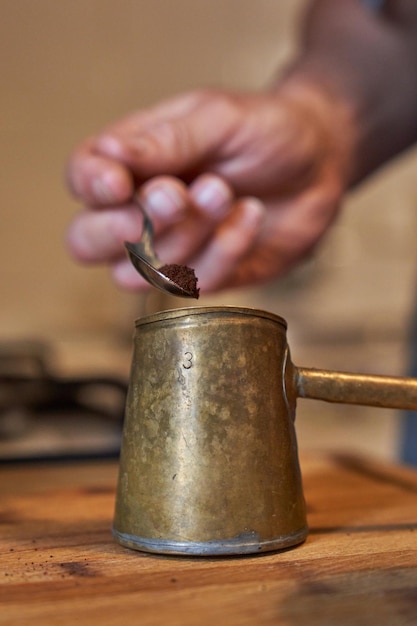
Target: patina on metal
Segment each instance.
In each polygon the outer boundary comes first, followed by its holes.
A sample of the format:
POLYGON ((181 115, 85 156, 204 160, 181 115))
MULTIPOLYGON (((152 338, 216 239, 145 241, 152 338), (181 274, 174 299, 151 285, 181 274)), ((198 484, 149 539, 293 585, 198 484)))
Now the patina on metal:
POLYGON ((117 541, 130 548, 158 553, 204 555, 247 554, 286 548, 304 542, 308 532, 294 423, 297 397, 304 397, 333 401, 417 409, 417 381, 413 379, 379 377, 300 368, 292 364, 286 337, 287 324, 282 317, 260 310, 241 307, 190 307, 159 313, 139 319, 136 323, 131 375, 126 409, 113 532, 117 541))

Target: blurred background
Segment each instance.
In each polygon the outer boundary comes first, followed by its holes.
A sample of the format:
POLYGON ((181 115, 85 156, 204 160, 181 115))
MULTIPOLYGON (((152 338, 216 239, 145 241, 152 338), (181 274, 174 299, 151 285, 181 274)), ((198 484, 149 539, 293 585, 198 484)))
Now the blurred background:
MULTIPOLYGON (((66 254, 63 234, 77 207, 66 191, 63 174, 68 155, 78 142, 128 112, 184 90, 202 86, 218 86, 242 90, 263 88, 296 51, 298 24, 307 0, 75 0, 71 2, 48 0, 1 0, 0 47, 2 94, 0 101, 0 191, 1 213, 0 248, 1 303, 0 310, 0 353, 7 355, 28 345, 47 353, 48 364, 59 375, 128 377, 134 320, 145 313, 183 305, 153 293, 146 297, 122 293, 111 281, 104 268, 79 267, 66 254)), ((412 308, 417 266, 415 235, 417 223, 417 152, 410 151, 351 194, 340 219, 313 259, 282 281, 264 287, 201 298, 199 304, 236 304, 259 307, 279 314, 287 319, 293 359, 297 365, 395 375, 405 374, 408 360, 408 326, 412 308)), ((394 411, 299 401, 297 420, 298 441, 301 452, 317 448, 364 453, 394 460, 398 453, 400 416, 394 411)), ((38 450, 42 453, 86 446, 108 447, 118 434, 113 427, 72 419, 34 424, 30 417, 12 414, 0 423, 0 458, 38 450)))

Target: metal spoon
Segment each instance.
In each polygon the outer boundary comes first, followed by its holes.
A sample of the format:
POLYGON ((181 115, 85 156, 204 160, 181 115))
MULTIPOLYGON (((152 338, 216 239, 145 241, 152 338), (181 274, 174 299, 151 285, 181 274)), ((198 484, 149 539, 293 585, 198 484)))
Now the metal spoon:
POLYGON ((136 197, 135 202, 143 216, 143 230, 140 242, 133 243, 126 241, 124 243, 129 259, 135 268, 147 282, 164 292, 176 296, 188 298, 196 298, 195 294, 189 292, 177 284, 164 274, 157 269, 163 265, 158 258, 153 247, 153 225, 145 210, 136 197))

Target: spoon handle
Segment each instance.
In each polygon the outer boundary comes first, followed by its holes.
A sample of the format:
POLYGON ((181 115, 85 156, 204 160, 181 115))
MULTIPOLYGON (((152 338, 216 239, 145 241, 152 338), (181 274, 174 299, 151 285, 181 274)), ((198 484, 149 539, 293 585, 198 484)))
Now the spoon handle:
POLYGON ((153 237, 154 233, 153 226, 152 222, 140 201, 135 196, 134 201, 137 207, 140 211, 142 215, 143 219, 143 231, 141 237, 140 243, 136 244, 140 246, 143 252, 143 254, 152 265, 157 266, 160 264, 158 259, 155 254, 153 244, 153 237))

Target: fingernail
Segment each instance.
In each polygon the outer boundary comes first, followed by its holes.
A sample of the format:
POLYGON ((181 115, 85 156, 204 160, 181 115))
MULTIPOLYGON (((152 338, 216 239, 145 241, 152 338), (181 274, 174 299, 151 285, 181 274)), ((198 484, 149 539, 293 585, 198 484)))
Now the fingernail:
POLYGON ((112 202, 114 199, 114 195, 110 187, 106 183, 105 181, 100 178, 97 178, 92 181, 92 187, 93 193, 96 199, 101 202, 112 202))
POLYGON ((264 204, 261 201, 254 197, 248 197, 244 199, 244 210, 242 215, 242 219, 245 223, 247 227, 252 228, 260 226, 264 221, 266 216, 266 212, 264 204))
POLYGON ((103 154, 109 157, 117 160, 123 158, 126 150, 126 141, 124 141, 119 137, 108 134, 98 136, 95 142, 95 145, 98 150, 100 154, 103 154))
POLYGON ((253 219, 260 219, 264 218, 266 213, 265 206, 258 198, 254 197, 245 197, 244 202, 248 215, 253 219))
POLYGON ((96 139, 96 146, 100 153, 106 155, 111 158, 122 161, 128 159, 132 155, 140 155, 148 151, 150 144, 146 137, 147 136, 141 137, 137 136, 131 141, 110 135, 102 135, 96 139))
POLYGON ((181 196, 172 189, 155 188, 148 192, 145 198, 146 206, 151 209, 153 215, 163 218, 181 216, 184 209, 184 205, 181 196))
POLYGON ((231 192, 228 188, 222 181, 215 179, 201 183, 201 186, 196 188, 193 193, 196 204, 201 208, 209 210, 211 214, 224 214, 226 209, 232 198, 231 192))

